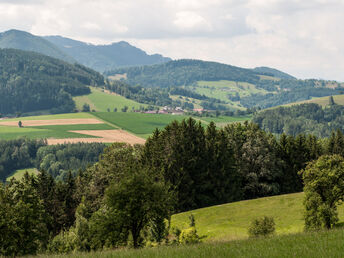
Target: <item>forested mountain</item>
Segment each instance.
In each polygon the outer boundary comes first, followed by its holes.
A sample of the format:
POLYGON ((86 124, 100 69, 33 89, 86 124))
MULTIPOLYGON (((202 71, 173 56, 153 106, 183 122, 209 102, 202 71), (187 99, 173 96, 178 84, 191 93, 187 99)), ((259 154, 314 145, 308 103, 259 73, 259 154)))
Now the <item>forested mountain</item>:
POLYGON ((58 47, 41 37, 35 36, 31 34, 24 31, 14 30, 10 30, 0 34, 0 48, 9 48, 18 49, 37 52, 42 54, 56 58, 69 62, 73 63, 76 61, 72 57, 68 56, 65 52, 61 51, 58 47))
POLYGON ((106 76, 121 75, 123 80, 132 85, 138 85, 145 88, 161 88, 166 89, 172 95, 178 92, 178 95, 186 97, 197 96, 200 101, 199 96, 204 95, 209 98, 219 100, 222 105, 214 105, 214 103, 205 102, 202 106, 207 109, 241 108, 245 107, 250 108, 254 107, 267 108, 293 102, 309 99, 313 97, 320 97, 340 94, 344 90, 343 84, 333 81, 328 81, 311 79, 305 80, 300 80, 278 70, 266 67, 260 67, 253 69, 247 69, 219 63, 196 60, 182 59, 161 64, 148 66, 121 68, 106 72, 106 76), (183 90, 175 90, 175 87, 183 88, 183 90), (189 94, 191 90, 195 94, 189 94))
POLYGON ((74 110, 75 106, 71 96, 83 95, 90 92, 88 85, 92 85, 96 86, 104 84, 104 79, 102 75, 90 69, 80 65, 72 65, 54 58, 42 55, 37 53, 11 49, 4 49, 0 51, 0 112, 2 115, 20 113, 41 110, 49 110, 53 113, 66 112, 70 112, 74 110))
POLYGON ((209 81, 216 80, 227 80, 248 82, 253 83, 257 83, 259 80, 259 76, 254 72, 250 70, 220 63, 197 60, 185 59, 171 61, 163 64, 148 66, 121 68, 111 71, 105 72, 106 75, 122 74, 126 73, 128 83, 135 85, 139 84, 144 87, 167 87, 189 85, 200 80, 205 80, 209 81))
POLYGON ((259 125, 265 131, 277 134, 285 133, 291 135, 297 135, 301 133, 310 133, 320 137, 329 137, 333 131, 339 130, 344 132, 344 106, 333 103, 329 97, 329 104, 325 107, 312 103, 308 104, 294 105, 290 107, 280 107, 263 111, 258 113, 253 117, 253 121, 259 125))
POLYGON ((296 79, 296 78, 288 74, 273 68, 265 67, 257 67, 253 69, 252 70, 260 74, 265 75, 271 76, 283 79, 296 79))
POLYGON ((135 47, 124 41, 107 45, 95 45, 82 42, 59 36, 48 36, 44 38, 56 46, 62 51, 72 57, 78 62, 86 66, 101 72, 119 67, 128 66, 150 65, 153 64, 163 63, 172 60, 159 54, 149 55, 141 49, 135 47))

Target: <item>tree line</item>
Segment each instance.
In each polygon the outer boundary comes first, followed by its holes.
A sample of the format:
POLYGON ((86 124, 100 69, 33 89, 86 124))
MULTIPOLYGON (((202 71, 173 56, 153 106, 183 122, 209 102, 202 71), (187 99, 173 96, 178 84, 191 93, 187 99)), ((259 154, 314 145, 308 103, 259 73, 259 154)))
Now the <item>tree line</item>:
POLYGON ((88 166, 93 164, 98 161, 99 156, 103 152, 105 145, 101 143, 88 143, 64 144, 48 146, 45 140, 39 138, 38 140, 25 138, 20 138, 13 140, 0 140, 0 146, 1 150, 0 155, 0 181, 5 181, 8 176, 12 174, 15 170, 35 167, 39 170, 45 170, 56 179, 59 181, 65 181, 70 171, 75 176, 79 170, 85 170, 88 166))
POLYGON ((259 112, 254 115, 253 122, 257 123, 263 130, 276 134, 280 134, 284 133, 295 136, 301 133, 311 133, 319 137, 329 137, 333 131, 338 129, 344 131, 343 117, 344 113, 344 106, 335 104, 332 97, 329 97, 329 105, 323 108, 322 106, 313 103, 296 105, 289 107, 280 107, 259 112))
POLYGON ((26 175, 22 181, 12 180, 9 184, 0 186, 0 212, 4 219, 0 220, 1 228, 8 234, 1 234, 1 253, 5 255, 33 254, 39 252, 50 252, 59 253, 75 251, 86 251, 127 246, 139 247, 152 242, 159 243, 169 241, 169 220, 172 213, 235 201, 273 195, 302 191, 303 187, 302 175, 299 171, 306 168, 307 163, 327 154, 344 155, 344 138, 341 131, 334 132, 328 139, 320 139, 315 136, 302 134, 295 136, 283 134, 278 138, 260 129, 258 125, 249 122, 231 124, 219 129, 212 123, 205 127, 200 123, 191 118, 180 122, 174 121, 162 130, 157 129, 144 145, 131 146, 126 144, 116 143, 105 149, 98 162, 73 176, 71 172, 67 174, 65 181, 56 181, 50 174, 43 170, 37 177, 26 175), (23 221, 33 222, 27 225, 23 221))

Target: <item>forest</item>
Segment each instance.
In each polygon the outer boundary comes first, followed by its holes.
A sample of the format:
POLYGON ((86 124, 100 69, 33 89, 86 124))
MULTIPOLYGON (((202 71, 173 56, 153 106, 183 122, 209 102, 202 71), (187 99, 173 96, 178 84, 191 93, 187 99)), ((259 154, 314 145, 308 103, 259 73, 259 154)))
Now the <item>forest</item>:
POLYGON ((85 170, 88 166, 93 164, 98 161, 99 156, 103 151, 106 145, 99 143, 90 143, 64 144, 48 146, 45 140, 34 140, 26 138, 20 138, 15 140, 0 140, 0 147, 2 151, 0 153, 0 181, 5 182, 7 177, 12 174, 15 170, 35 167, 39 170, 45 170, 57 180, 61 181, 65 180, 69 172, 74 176, 81 170, 85 170))
MULTIPOLYGON (((98 162, 78 172, 75 176, 69 171, 62 180, 54 180, 55 174, 51 174, 44 170, 37 176, 26 175, 21 181, 13 180, 5 185, 0 185, 0 214, 4 219, 0 220, 0 227, 6 232, 0 235, 0 254, 13 256, 40 253, 66 253, 74 251, 87 251, 121 247, 130 245, 137 248, 148 242, 157 243, 166 242, 169 234, 168 221, 173 213, 235 201, 302 191, 303 187, 302 177, 299 171, 306 168, 307 163, 327 154, 344 155, 344 138, 341 131, 333 132, 329 138, 320 139, 313 135, 302 134, 295 136, 283 134, 278 138, 264 131, 256 124, 247 122, 230 124, 223 128, 218 128, 211 122, 206 128, 194 119, 190 118, 180 122, 174 121, 161 130, 156 129, 145 145, 130 145, 115 143, 104 150, 98 162), (24 232, 23 227, 26 220, 31 222, 24 232)), ((41 147, 46 154, 54 148, 41 147)), ((56 151, 56 157, 63 155, 56 151)))
POLYGON ((104 79, 102 75, 86 67, 77 64, 73 65, 67 63, 53 58, 32 52, 10 49, 0 49, 0 114, 5 115, 13 115, 21 113, 42 110, 50 110, 50 113, 73 112, 75 108, 75 104, 71 97, 90 93, 90 89, 86 85, 104 85, 104 79))
POLYGON ((329 105, 323 108, 322 106, 313 103, 307 104, 294 105, 289 107, 280 107, 261 111, 255 114, 252 121, 256 123, 264 130, 276 134, 280 134, 284 133, 295 136, 301 133, 311 133, 319 137, 329 137, 333 131, 338 129, 344 132, 344 106, 335 104, 332 97, 329 97, 329 105))

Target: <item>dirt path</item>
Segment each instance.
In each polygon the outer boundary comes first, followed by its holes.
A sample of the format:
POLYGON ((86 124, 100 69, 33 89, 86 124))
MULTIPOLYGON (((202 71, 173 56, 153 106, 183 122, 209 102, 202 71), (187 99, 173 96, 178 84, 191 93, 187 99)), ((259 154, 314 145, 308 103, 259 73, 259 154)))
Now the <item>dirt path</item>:
MULTIPOLYGON (((85 124, 103 124, 104 122, 94 118, 90 118, 80 119, 79 118, 75 119, 74 118, 72 119, 64 119, 44 120, 23 120, 22 122, 22 126, 36 126, 55 125, 66 125, 85 124)), ((18 121, 0 121, 0 125, 9 126, 18 126, 18 121)))
POLYGON ((67 143, 74 143, 83 142, 87 143, 96 142, 106 143, 119 142, 123 142, 131 144, 144 144, 145 140, 141 138, 122 130, 83 130, 79 131, 70 131, 72 132, 82 134, 90 135, 98 137, 103 137, 101 138, 76 138, 54 139, 47 139, 48 144, 51 145, 67 143))

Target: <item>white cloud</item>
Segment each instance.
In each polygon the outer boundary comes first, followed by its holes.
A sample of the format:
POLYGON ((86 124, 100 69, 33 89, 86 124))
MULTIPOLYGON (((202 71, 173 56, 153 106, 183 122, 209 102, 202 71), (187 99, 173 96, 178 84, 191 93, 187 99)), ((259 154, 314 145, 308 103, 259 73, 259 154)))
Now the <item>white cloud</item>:
POLYGON ((0 32, 13 28, 25 30, 38 35, 60 35, 95 43, 108 43, 125 39, 151 53, 160 53, 173 58, 197 58, 223 62, 244 67, 263 66, 271 66, 301 77, 319 77, 344 81, 344 53, 341 49, 344 44, 344 5, 344 0, 182 0, 97 0, 0 0, 0 32))

